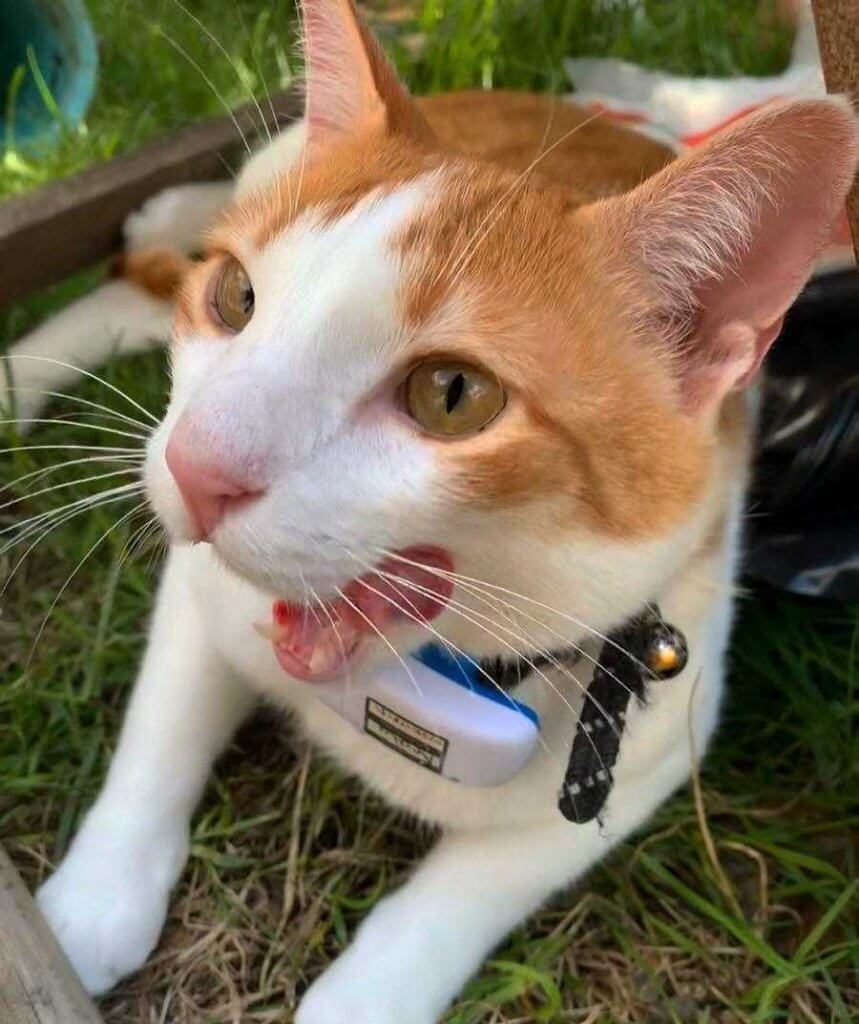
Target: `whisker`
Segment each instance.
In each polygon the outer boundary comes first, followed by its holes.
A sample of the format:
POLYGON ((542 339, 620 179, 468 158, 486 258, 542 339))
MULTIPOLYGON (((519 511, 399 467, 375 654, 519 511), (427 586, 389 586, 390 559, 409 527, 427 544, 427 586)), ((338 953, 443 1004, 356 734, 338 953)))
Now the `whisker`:
MULTIPOLYGON (((51 534, 65 524, 78 516, 95 508, 99 508, 125 500, 128 495, 122 494, 104 500, 92 505, 87 506, 68 512, 50 525, 43 529, 36 530, 38 535, 33 543, 28 546, 0 587, 0 598, 3 595, 14 577, 31 552, 51 534)), ((1 555, 13 545, 9 545, 0 552, 1 555)), ((17 543, 26 538, 18 538, 15 543, 17 543)), ((29 536, 34 532, 30 531, 29 536)))
MULTIPOLYGON (((464 271, 479 246, 489 234, 502 213, 502 205, 511 198, 515 191, 540 162, 555 149, 604 113, 601 109, 565 133, 550 146, 537 155, 517 177, 490 210, 480 223, 451 270, 453 277, 451 284, 454 285, 464 271)), ((457 254, 453 253, 440 269, 432 283, 437 284, 445 273, 451 268, 451 261, 457 254)))
POLYGON ((18 353, 9 353, 0 356, 0 360, 9 360, 24 359, 51 364, 72 370, 76 373, 93 380, 106 387, 127 401, 140 412, 144 414, 156 426, 160 423, 157 417, 122 390, 96 374, 81 367, 49 357, 18 353))
POLYGON ((302 571, 299 570, 298 575, 302 585, 305 608, 310 611, 319 627, 322 628, 322 622, 316 610, 311 606, 309 601, 307 600, 312 591, 310 584, 307 581, 302 571))
POLYGON ((404 659, 388 639, 362 610, 346 596, 342 589, 335 587, 336 591, 342 600, 358 614, 371 628, 389 649, 402 666, 408 675, 420 698, 423 699, 423 694, 412 671, 404 659))
POLYGON ((385 549, 378 549, 377 553, 386 558, 391 558, 433 573, 437 573, 457 582, 465 581, 479 587, 491 589, 525 601, 550 613, 568 621, 608 644, 623 654, 642 669, 649 671, 646 665, 610 637, 572 616, 528 596, 498 585, 453 572, 428 567, 385 549))
POLYGON ((95 463, 141 463, 143 459, 142 452, 139 457, 135 456, 92 456, 55 464, 51 466, 38 468, 22 475, 10 482, 0 486, 0 495, 5 491, 12 490, 28 480, 37 480, 54 472, 74 466, 95 463))
POLYGON ((89 549, 71 572, 55 596, 49 607, 35 636, 24 670, 28 670, 36 649, 54 609, 79 571, 92 554, 111 533, 125 522, 141 508, 145 507, 145 502, 141 502, 138 506, 126 513, 104 531, 89 549))
MULTIPOLYGON (((312 69, 309 58, 309 49, 306 44, 302 0, 295 0, 295 8, 298 16, 301 41, 301 50, 304 56, 304 68, 305 90, 309 94, 310 86, 310 77, 312 73, 312 69)), ((307 149, 307 138, 302 148, 298 181, 294 203, 292 205, 292 216, 296 216, 300 200, 305 172, 307 149)), ((291 194, 291 174, 286 176, 287 185, 291 194)))
POLYGON ((277 113, 274 109, 274 104, 271 99, 271 93, 268 88, 268 83, 262 70, 256 50, 253 37, 243 14, 241 5, 237 4, 234 11, 239 15, 239 23, 241 26, 250 47, 250 52, 261 83, 262 81, 262 89, 268 104, 268 109, 271 116, 271 127, 277 130, 277 113))
MULTIPOLYGON (((496 633, 472 619, 457 609, 453 608, 452 610, 475 625, 483 630, 507 648, 515 655, 522 658, 532 671, 542 678, 544 682, 548 685, 570 712, 577 722, 580 716, 580 712, 573 708, 569 701, 541 669, 538 668, 534 662, 519 651, 496 633)), ((554 661, 557 668, 576 682, 583 694, 584 698, 589 698, 602 715, 608 725, 618 735, 620 735, 613 720, 613 716, 609 715, 598 700, 584 688, 582 683, 571 673, 555 659, 549 654, 550 660, 554 661)), ((585 734, 604 771, 609 772, 598 749, 592 737, 586 732, 585 734)), ((416 590, 420 586, 409 581, 404 580, 391 574, 398 582, 404 583, 416 590)), ((507 693, 493 679, 492 682, 502 693, 507 693)), ((439 596, 430 590, 431 595, 437 597, 439 596)), ((492 623, 502 629, 498 623, 492 623)), ((365 583, 359 578, 358 583, 365 583)), ((507 695, 508 701, 513 699, 507 695)), ((468 658, 474 664, 473 659, 468 658)), ((380 594, 379 596, 385 597, 385 595, 380 594)), ((422 566, 425 569, 430 567, 422 566)), ((429 625, 428 628, 433 629, 429 625)), ((389 603, 394 603, 389 600, 389 603)))
POLYGON ((142 482, 133 482, 89 495, 84 495, 56 508, 51 508, 35 513, 21 520, 14 520, 0 530, 0 536, 25 530, 34 524, 51 518, 62 513, 67 510, 95 500, 102 494, 111 494, 115 492, 142 488, 142 482))
MULTIPOLYGON (((398 582, 405 582, 400 580, 392 574, 387 574, 361 560, 362 564, 365 564, 380 581, 387 582, 383 577, 388 577, 398 582)), ((414 620, 423 622, 424 618, 415 603, 409 599, 407 595, 399 593, 414 614, 414 620)), ((454 658, 464 684, 473 692, 474 686, 467 673, 458 660, 454 658)), ((451 656, 456 653, 450 642, 442 637, 440 641, 451 656)), ((434 592, 428 591, 429 596, 437 599, 439 595, 434 592)), ((353 558, 358 559, 351 551, 347 551, 353 558)))
MULTIPOLYGON (((75 410, 72 412, 60 412, 50 418, 49 422, 64 425, 76 425, 70 421, 75 417, 82 416, 87 418, 87 423, 92 423, 100 426, 104 423, 118 423, 125 425, 119 418, 110 414, 104 414, 82 410, 75 410)), ((20 423, 27 422, 21 418, 13 422, 20 423)))
MULTIPOLYGON (((117 571, 127 562, 137 557, 145 548, 159 528, 159 524, 156 517, 150 514, 141 526, 137 528, 129 539, 120 555, 117 571)), ((142 510, 146 511, 145 505, 142 510)))
POLYGON ((264 92, 272 119, 272 126, 277 133, 279 124, 278 115, 274 105, 268 83, 257 55, 253 37, 248 28, 240 5, 236 5, 236 10, 240 23, 250 46, 250 52, 256 69, 263 87, 264 92))
MULTIPOLYGON (((500 604, 535 623, 558 639, 567 646, 572 648, 576 653, 590 663, 595 668, 600 667, 603 672, 623 689, 632 697, 634 692, 614 673, 602 666, 599 661, 584 648, 550 627, 545 622, 510 603, 494 597, 488 597, 476 587, 459 581, 458 585, 471 595, 495 610, 495 605, 500 604)), ((550 650, 538 647, 537 653, 554 661, 558 667, 563 668, 553 656, 550 650)), ((518 625, 533 644, 533 636, 527 632, 521 624, 518 625)), ((605 715, 604 710, 597 705, 599 710, 605 715)), ((476 614, 481 614, 472 609, 468 609, 476 614)), ((581 688, 581 683, 576 681, 581 688)))
MULTIPOLYGON (((155 517, 153 517, 151 528, 145 537, 140 547, 141 553, 147 546, 151 545, 150 553, 150 557, 148 561, 148 566, 150 566, 153 555, 161 546, 161 542, 166 540, 163 534, 160 521, 155 517)), ((134 553, 136 558, 137 552, 134 553)))
MULTIPOLYGON (((506 647, 518 657, 522 658, 531 669, 540 676, 570 712, 572 717, 578 722, 581 713, 574 708, 560 690, 549 678, 531 659, 521 653, 496 633, 463 613, 456 608, 450 608, 454 612, 484 631, 506 647)), ((582 691, 585 698, 590 697, 594 704, 603 716, 607 723, 619 737, 619 732, 614 724, 613 719, 600 704, 569 671, 562 667, 559 663, 555 662, 556 667, 562 670, 574 680, 582 691)), ((608 774, 608 769, 593 739, 588 732, 584 732, 603 770, 608 774)), ((504 690, 496 683, 496 687, 506 694, 504 690)), ((401 581, 407 585, 411 585, 411 581, 401 581)))
POLYGON ((249 156, 252 155, 252 150, 237 118, 231 107, 211 79, 196 60, 174 39, 157 24, 143 19, 145 23, 151 29, 159 35, 181 55, 199 74, 226 112, 233 124, 249 156))
MULTIPOLYGON (((59 412, 45 422, 74 426, 72 419, 79 416, 86 417, 86 424, 94 423, 100 426, 105 423, 127 425, 125 421, 114 414, 93 412, 86 410, 77 409, 70 412, 59 412)), ((143 441, 147 440, 149 435, 134 435, 143 441)), ((14 422, 21 423, 27 421, 20 418, 14 422)))
POLYGON ((84 483, 90 483, 123 475, 137 474, 139 469, 133 468, 113 470, 109 472, 86 477, 81 477, 40 489, 36 491, 27 493, 0 505, 0 511, 24 501, 58 490, 84 483))
MULTIPOLYGON (((578 688, 584 700, 590 700, 606 721, 609 727, 620 739, 620 733, 611 716, 597 699, 579 679, 548 650, 539 649, 534 653, 547 659, 555 669, 571 680, 578 688)), ((501 642, 506 642, 494 632, 465 612, 470 612, 481 619, 490 622, 518 641, 528 643, 530 639, 527 635, 523 636, 505 627, 486 616, 456 601, 449 601, 446 606, 461 617, 501 642)), ((556 695, 578 719, 581 712, 575 710, 559 689, 525 655, 510 645, 506 645, 547 682, 556 695)), ((424 591, 427 595, 438 597, 434 592, 410 581, 403 580, 392 574, 383 574, 413 589, 424 591)), ((617 681, 628 690, 621 681, 617 681)))
POLYGON ((115 428, 80 421, 60 420, 48 418, 23 418, 21 419, 10 419, 0 420, 0 425, 35 424, 54 424, 60 421, 64 425, 89 429, 123 437, 127 437, 144 442, 148 441, 148 436, 119 430, 115 428))
POLYGON ((19 452, 54 450, 68 450, 113 453, 125 455, 136 455, 143 460, 145 454, 140 447, 117 447, 94 445, 64 444, 41 444, 39 445, 19 445, 0 450, 0 454, 7 454, 19 452))
POLYGON ((218 49, 227 60, 257 111, 259 115, 269 143, 273 140, 267 121, 260 105, 252 89, 244 82, 238 64, 204 22, 192 12, 179 0, 173 0, 174 4, 190 19, 200 28, 207 37, 218 49))
POLYGON ((25 387, 13 386, 7 390, 16 393, 36 393, 48 397, 65 399, 71 402, 94 408, 108 414, 128 424, 151 433, 152 427, 135 418, 120 412, 107 406, 82 397, 61 392, 33 387, 25 387))
MULTIPOLYGON (((358 577, 357 582, 384 600, 393 608, 431 633, 446 647, 451 649, 468 662, 496 689, 510 705, 512 709, 517 710, 516 702, 476 660, 443 635, 427 621, 421 617, 414 616, 387 595, 382 593, 362 579, 358 577)), ((540 741, 546 752, 551 753, 542 736, 540 741)), ((386 642, 390 648, 392 646, 385 637, 386 642)))
POLYGON ((169 540, 163 531, 160 530, 160 523, 159 528, 156 532, 160 534, 156 539, 145 568, 147 572, 151 572, 155 561, 159 558, 165 556, 169 550, 169 540))
POLYGON ((333 630, 339 646, 347 671, 347 675, 346 684, 348 689, 354 682, 351 669, 341 635, 337 627, 337 623, 327 606, 322 602, 314 588, 302 578, 304 583, 310 593, 313 600, 320 608, 326 616, 333 630))
MULTIPOLYGON (((19 523, 14 523, 0 530, 0 536, 18 530, 26 530, 38 523, 44 522, 73 508, 85 507, 103 497, 119 494, 125 494, 143 489, 143 482, 138 481, 122 485, 94 495, 85 496, 57 509, 52 509, 28 518, 19 523)), ((0 548, 1 555, 21 541, 21 534, 6 543, 4 547, 0 548)))

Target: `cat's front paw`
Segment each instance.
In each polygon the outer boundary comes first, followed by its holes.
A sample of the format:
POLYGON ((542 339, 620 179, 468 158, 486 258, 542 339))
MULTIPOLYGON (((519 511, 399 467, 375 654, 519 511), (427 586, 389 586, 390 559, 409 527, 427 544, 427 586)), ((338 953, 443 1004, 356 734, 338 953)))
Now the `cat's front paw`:
POLYGON ((128 216, 122 228, 127 247, 132 250, 147 248, 165 248, 189 254, 201 246, 204 231, 229 200, 232 185, 222 182, 209 182, 178 185, 164 190, 147 199, 140 208, 128 216))
POLYGON ((294 1024, 419 1024, 437 1024, 437 1022, 424 1017, 418 1018, 406 1013, 398 1012, 395 1007, 373 1001, 369 1003, 353 996, 349 991, 335 992, 325 992, 317 991, 314 985, 306 994, 299 1007, 294 1019, 294 1024))
POLYGON ((196 219, 190 231, 186 226, 184 214, 186 210, 188 189, 183 186, 176 186, 164 190, 147 199, 140 208, 129 215, 124 223, 123 230, 127 246, 131 249, 154 247, 176 249, 183 251, 197 244, 196 230, 196 219))
POLYGON ((438 1015, 427 1006, 417 984, 407 991, 403 989, 402 978, 377 969, 379 965, 369 965, 366 971, 352 971, 357 965, 349 950, 312 984, 302 999, 293 1024, 391 1024, 437 1024, 438 1015))
POLYGON ((42 886, 37 895, 37 903, 86 990, 95 995, 103 993, 141 966, 157 943, 166 916, 170 889, 186 854, 187 838, 174 836, 153 838, 148 842, 128 845, 81 835, 56 873, 42 886))

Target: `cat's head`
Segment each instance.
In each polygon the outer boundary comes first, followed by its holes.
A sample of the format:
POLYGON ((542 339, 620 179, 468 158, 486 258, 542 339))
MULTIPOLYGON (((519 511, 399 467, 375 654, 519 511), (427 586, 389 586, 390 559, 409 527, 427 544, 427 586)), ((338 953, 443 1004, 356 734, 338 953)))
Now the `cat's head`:
POLYGON ((276 180, 238 201, 214 230, 208 259, 189 276, 176 316, 171 406, 149 449, 148 481, 151 500, 174 540, 208 539, 225 565, 277 599, 282 662, 293 674, 313 678, 334 673, 377 630, 398 647, 426 638, 413 620, 427 620, 454 643, 485 654, 535 649, 617 623, 654 595, 717 526, 726 501, 725 476, 742 441, 731 419, 732 395, 751 379, 809 271, 847 190, 857 156, 856 124, 845 102, 824 100, 776 104, 730 128, 626 195, 578 208, 561 188, 442 150, 347 0, 306 0, 305 27, 308 85, 304 150, 276 180))

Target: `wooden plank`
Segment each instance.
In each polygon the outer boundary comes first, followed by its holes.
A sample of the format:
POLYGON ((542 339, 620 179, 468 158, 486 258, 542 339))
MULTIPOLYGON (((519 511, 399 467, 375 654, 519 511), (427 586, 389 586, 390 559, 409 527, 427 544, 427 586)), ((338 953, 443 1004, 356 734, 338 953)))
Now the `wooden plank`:
MULTIPOLYGON (((187 182, 227 177, 229 172, 227 160, 238 163, 243 152, 234 120, 227 116, 197 122, 172 136, 152 142, 138 150, 0 204, 0 304, 14 300, 102 260, 118 250, 121 244, 121 227, 125 217, 151 195, 166 187, 187 182)), ((295 93, 281 93, 273 98, 278 125, 285 125, 301 113, 301 101, 295 93)), ((259 115, 250 104, 234 112, 235 119, 250 139, 259 128, 259 115)))
POLYGON ((0 1024, 102 1024, 102 1020, 92 1002, 84 991, 4 850, 0 846, 0 1024))
MULTIPOLYGON (((845 93, 851 97, 855 108, 859 113, 859 0, 812 0, 820 55, 827 89, 832 93, 845 93)), ((859 173, 847 200, 848 215, 856 254, 859 262, 859 173)))

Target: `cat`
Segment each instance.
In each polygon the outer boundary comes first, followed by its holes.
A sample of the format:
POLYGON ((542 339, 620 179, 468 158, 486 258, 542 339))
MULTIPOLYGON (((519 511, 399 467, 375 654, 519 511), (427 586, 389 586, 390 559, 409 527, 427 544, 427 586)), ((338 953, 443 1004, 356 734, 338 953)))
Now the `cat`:
POLYGON ((773 103, 677 159, 657 144, 544 97, 500 92, 410 99, 349 0, 305 0, 304 43, 308 74, 305 117, 251 159, 236 184, 189 185, 155 198, 130 221, 122 275, 24 340, 16 353, 56 359, 12 364, 37 389, 106 357, 118 331, 127 352, 171 333, 172 391, 166 414, 147 444, 147 494, 172 543, 160 584, 146 651, 107 780, 60 867, 38 892, 39 904, 88 991, 99 994, 142 965, 155 945, 189 849, 189 821, 215 759, 261 695, 293 711, 312 740, 390 801, 443 828, 442 838, 407 883, 372 909, 345 952, 305 991, 297 1023, 432 1024, 511 928, 599 861, 686 780, 718 722, 753 421, 750 386, 843 201, 857 163, 857 128, 847 102, 836 98, 773 103), (536 666, 547 651, 579 650, 583 656, 528 671, 513 693, 540 713, 542 745, 511 781, 491 788, 469 787, 432 772, 358 731, 313 695, 320 679, 378 672, 432 635, 478 658, 524 657, 536 666), (604 635, 654 603, 688 640, 688 665, 640 703, 632 701, 608 799, 599 817, 577 825, 559 813, 558 797, 579 712, 604 635), (188 260, 205 235, 205 258, 188 260))

